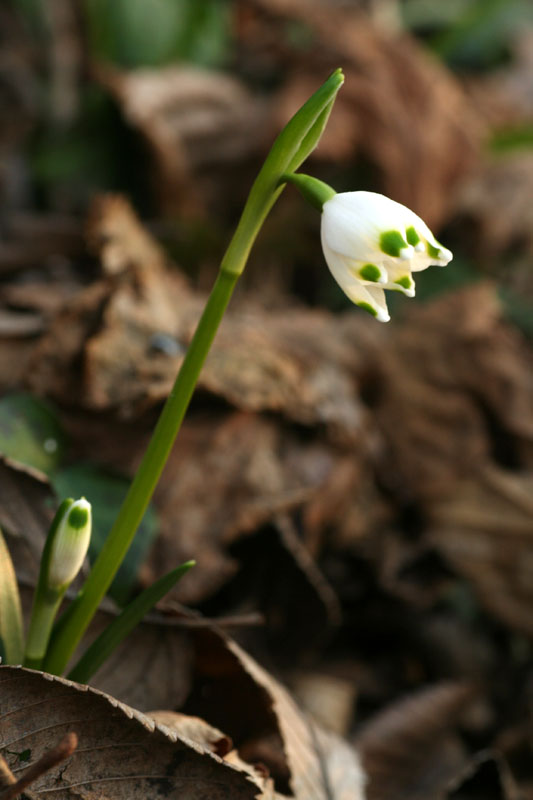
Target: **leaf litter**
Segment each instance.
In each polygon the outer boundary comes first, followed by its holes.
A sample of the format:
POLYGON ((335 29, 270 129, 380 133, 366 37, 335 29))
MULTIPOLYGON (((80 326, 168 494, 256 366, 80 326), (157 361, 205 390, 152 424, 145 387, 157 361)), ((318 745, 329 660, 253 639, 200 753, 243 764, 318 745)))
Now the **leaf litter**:
MULTIPOLYGON (((209 783, 208 795, 340 800, 357 797, 518 800, 531 794, 530 581, 532 394, 530 345, 505 318, 493 284, 481 283, 415 309, 385 331, 356 314, 333 314, 298 306, 285 294, 297 275, 259 242, 262 265, 247 280, 246 304, 236 295, 213 350, 169 469, 155 497, 161 532, 139 577, 139 589, 191 554, 201 562, 175 594, 144 622, 95 678, 94 684, 112 699, 22 670, 2 688, 0 702, 24 702, 27 691, 50 698, 67 689, 73 709, 98 708, 97 734, 127 748, 132 740, 144 742, 134 757, 146 778, 67 790, 66 780, 126 777, 127 762, 105 761, 103 750, 82 750, 41 784, 70 796, 144 796, 173 790, 155 772, 191 764, 209 783), (327 719, 339 735, 324 731, 308 712, 327 719), (309 712, 298 709, 283 684, 291 686, 309 712), (193 617, 179 602, 193 603, 206 615, 193 617), (233 620, 230 635, 217 628, 217 618, 233 620), (259 611, 264 616, 261 627, 244 622, 259 611)), ((228 175, 237 201, 249 183, 248 170, 286 114, 329 68, 342 60, 350 77, 313 164, 320 170, 352 170, 356 157, 377 169, 379 188, 418 209, 434 224, 451 219, 482 232, 472 246, 496 278, 502 252, 513 260, 512 287, 528 296, 527 154, 488 160, 479 148, 491 130, 527 123, 529 88, 527 49, 494 80, 501 88, 497 109, 483 105, 491 87, 454 77, 406 34, 398 36, 351 8, 327 9, 291 0, 248 0, 240 4, 238 58, 255 78, 275 89, 252 106, 242 78, 181 69, 128 71, 91 64, 92 73, 117 104, 117 110, 148 146, 150 180, 159 210, 199 219, 211 212, 229 220, 228 175), (146 86, 154 89, 152 113, 142 115, 146 86)), ((84 460, 130 477, 198 321, 210 268, 194 285, 175 268, 122 196, 96 198, 87 223, 88 252, 84 250, 78 217, 7 215, 0 255, 0 384, 5 392, 27 388, 53 401, 68 442, 61 469, 84 460)), ((44 476, 5 459, 0 466, 0 518, 28 603, 42 541, 55 499, 44 476)), ((0 144, 9 164, 38 116, 35 61, 16 58, 27 35, 10 20, 12 46, 6 52, 29 92, 15 103, 0 144)), ((63 701, 40 709, 47 737, 35 731, 31 759, 61 739, 63 701)), ((287 246, 303 215, 285 211, 274 214, 268 231, 287 246)), ((7 751, 1 750, 20 775, 29 747, 7 751)), ((88 641, 116 611, 106 602, 88 641)), ((306 283, 318 286, 313 256, 305 268, 306 283)), ((8 203, 18 196, 8 182, 8 203)))

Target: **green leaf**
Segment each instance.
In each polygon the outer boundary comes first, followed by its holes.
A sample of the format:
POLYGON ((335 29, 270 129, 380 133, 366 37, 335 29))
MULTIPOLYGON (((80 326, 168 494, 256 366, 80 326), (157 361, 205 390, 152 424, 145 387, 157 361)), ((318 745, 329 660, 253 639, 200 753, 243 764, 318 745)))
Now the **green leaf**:
POLYGON ((222 62, 229 50, 231 33, 231 15, 229 4, 216 0, 151 0, 111 0, 85 0, 85 11, 88 25, 90 49, 95 57, 127 67, 155 66, 180 61, 188 61, 199 64, 217 66, 222 62))
POLYGON ((431 43, 434 50, 449 63, 456 67, 481 68, 485 69, 501 62, 507 54, 510 42, 523 27, 533 20, 533 11, 530 0, 471 0, 453 24, 435 37, 431 43))
MULTIPOLYGON (((84 496, 91 502, 93 526, 89 554, 91 565, 98 555, 111 528, 129 487, 130 481, 93 465, 79 464, 65 469, 52 476, 52 485, 59 496, 84 496)), ((136 581, 138 571, 152 542, 157 530, 157 517, 154 508, 150 505, 133 540, 132 544, 109 590, 109 595, 121 606, 128 600, 136 581)))
POLYGON ((18 462, 35 468, 47 474, 52 473, 58 466, 65 450, 65 438, 60 425, 54 412, 48 404, 29 394, 12 394, 0 399, 0 452, 18 462))
POLYGON ((152 609, 156 604, 181 578, 196 562, 190 561, 181 565, 161 578, 145 590, 126 607, 122 612, 100 635, 91 645, 68 675, 69 679, 82 683, 86 683, 130 632, 139 624, 148 611, 152 609))
POLYGON ((533 149, 533 124, 527 123, 516 126, 510 126, 493 131, 489 142, 489 146, 492 152, 499 153, 506 153, 521 149, 533 149))
POLYGON ((0 530, 0 636, 5 664, 22 664, 24 651, 24 639, 22 615, 19 592, 14 567, 4 538, 0 530))

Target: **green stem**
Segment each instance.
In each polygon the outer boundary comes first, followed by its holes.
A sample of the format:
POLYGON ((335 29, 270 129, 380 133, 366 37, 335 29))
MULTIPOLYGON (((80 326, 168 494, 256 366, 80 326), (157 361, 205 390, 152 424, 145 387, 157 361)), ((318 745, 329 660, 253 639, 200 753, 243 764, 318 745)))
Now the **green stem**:
POLYGON ((322 211, 323 205, 329 200, 335 196, 336 192, 327 184, 311 176, 299 173, 284 173, 281 177, 280 182, 286 182, 291 183, 297 187, 308 202, 310 202, 317 210, 322 211))
POLYGON ((175 440, 196 384, 198 377, 238 278, 238 274, 221 270, 218 276, 171 392, 167 400, 144 456, 113 526, 80 593, 68 610, 66 618, 53 637, 44 664, 45 671, 59 675, 64 669, 112 581, 114 576, 128 549, 145 512, 175 440))
POLYGON ((64 592, 49 592, 41 593, 38 601, 34 606, 27 638, 24 665, 34 669, 39 669, 46 652, 54 620, 58 610, 64 592))

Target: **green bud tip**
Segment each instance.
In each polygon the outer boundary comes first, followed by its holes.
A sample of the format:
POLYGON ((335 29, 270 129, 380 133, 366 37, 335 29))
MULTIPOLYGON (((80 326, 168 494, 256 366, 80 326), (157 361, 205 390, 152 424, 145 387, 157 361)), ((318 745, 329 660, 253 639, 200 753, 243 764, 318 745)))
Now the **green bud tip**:
MULTIPOLYGON (((89 508, 75 505, 70 511, 68 515, 68 522, 69 526, 77 530, 79 530, 88 524, 89 516, 89 508)), ((85 498, 81 499, 85 501, 85 498)))

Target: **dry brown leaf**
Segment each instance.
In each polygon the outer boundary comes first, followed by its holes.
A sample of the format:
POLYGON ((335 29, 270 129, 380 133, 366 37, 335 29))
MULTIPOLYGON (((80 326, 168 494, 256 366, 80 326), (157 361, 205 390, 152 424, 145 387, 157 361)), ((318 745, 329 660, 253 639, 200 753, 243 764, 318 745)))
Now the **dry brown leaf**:
POLYGON ((165 210, 188 214, 202 203, 191 176, 200 169, 239 160, 254 151, 262 137, 265 112, 263 104, 249 93, 241 82, 228 74, 191 67, 171 66, 157 69, 140 69, 129 72, 98 68, 96 74, 98 81, 116 97, 125 118, 146 140, 152 152, 155 168, 154 185, 165 210))
POLYGON ((38 110, 38 82, 36 54, 28 31, 16 9, 4 5, 0 11, 0 29, 2 33, 2 51, 0 57, 0 112, 5 122, 0 135, 0 151, 2 155, 2 166, 0 170, 0 183, 4 197, 9 197, 10 181, 14 179, 9 173, 9 154, 20 147, 20 143, 25 140, 34 125, 38 110))
POLYGON ((354 681, 337 675, 330 675, 309 670, 299 672, 291 679, 291 687, 300 705, 326 730, 331 731, 341 736, 347 736, 352 721, 353 711, 357 690, 354 681))
MULTIPOLYGON (((168 564, 195 558, 199 564, 177 588, 175 596, 183 602, 194 604, 217 591, 238 570, 238 562, 225 551, 244 534, 253 532, 282 513, 301 506, 328 474, 333 462, 332 454, 324 444, 302 443, 294 433, 265 418, 247 414, 236 413, 217 418, 192 420, 185 425, 180 435, 179 445, 171 455, 167 473, 158 489, 156 500, 161 519, 161 537, 150 554, 142 576, 143 583, 148 583, 168 569, 168 564)), ((339 615, 336 604, 311 558, 307 555, 303 582, 322 598, 334 617, 339 615)), ((301 569, 303 545, 297 549, 300 556, 290 555, 290 561, 301 569)))
POLYGON ((503 67, 484 72, 476 76, 467 76, 464 81, 467 92, 476 110, 493 129, 507 129, 531 123, 533 119, 533 57, 533 33, 530 26, 522 26, 509 43, 511 51, 510 56, 503 67))
POLYGON ((336 9, 329 3, 304 0, 248 0, 241 5, 264 15, 256 25, 249 21, 242 35, 242 45, 247 49, 249 61, 265 55, 265 43, 275 42, 277 59, 290 76, 278 99, 285 120, 294 107, 298 107, 330 70, 342 65, 347 80, 338 97, 318 153, 338 157, 339 151, 346 155, 355 149, 377 164, 382 176, 382 188, 384 193, 414 209, 432 226, 438 225, 450 211, 454 191, 460 181, 476 162, 483 130, 483 125, 456 79, 410 36, 380 29, 366 16, 346 3, 336 9), (287 42, 287 20, 296 21, 305 28, 311 43, 298 54, 287 42))
POLYGON ((428 539, 444 556, 457 572, 469 580, 486 607, 509 626, 531 635, 533 631, 531 608, 533 601, 533 559, 531 555, 533 542, 533 474, 518 474, 487 466, 473 478, 466 478, 456 489, 453 495, 432 506, 428 539))
POLYGON ((383 465, 390 488, 401 497, 430 503, 432 498, 445 497, 455 492, 457 483, 474 475, 490 461, 509 461, 511 466, 530 466, 533 423, 531 412, 533 405, 533 354, 518 333, 503 322, 501 308, 493 289, 486 285, 478 285, 447 295, 424 308, 413 311, 407 324, 396 328, 389 347, 382 352, 382 381, 377 406, 378 420, 388 443, 383 465))
POLYGON ((99 281, 82 290, 55 316, 46 333, 34 348, 30 358, 24 382, 38 395, 70 400, 83 397, 84 384, 82 351, 88 332, 92 330, 100 315, 110 289, 105 281, 99 281), (69 336, 65 336, 65 330, 69 330, 69 336))
POLYGON ((67 763, 39 779, 32 789, 39 793, 53 792, 60 800, 80 799, 147 798, 169 797, 196 800, 201 797, 218 798, 255 798, 272 796, 262 793, 264 783, 257 775, 254 782, 249 774, 227 764, 208 747, 156 722, 143 714, 103 693, 53 676, 13 667, 0 667, 0 725, 2 750, 13 773, 18 776, 26 766, 17 753, 29 750, 31 761, 35 761, 45 749, 56 744, 63 733, 73 730, 79 737, 79 747, 67 763))
MULTIPOLYGON (((13 213, 6 219, 0 249, 0 275, 9 275, 28 269, 48 274, 54 285, 47 284, 43 285, 43 293, 50 302, 54 293, 59 297, 70 289, 72 282, 77 279, 67 270, 62 260, 80 256, 83 250, 83 238, 79 220, 74 217, 52 214, 46 214, 41 211, 37 214, 25 213, 13 213), (61 276, 61 281, 52 280, 61 276)), ((2 291, 24 294, 35 295, 35 282, 23 284, 3 285, 2 291)))
POLYGON ((492 273, 505 280, 507 286, 533 299, 533 282, 531 278, 531 260, 533 253, 533 212, 530 200, 533 193, 533 154, 526 150, 512 153, 490 160, 465 183, 458 197, 457 210, 463 221, 464 239, 470 243, 480 263, 487 267, 492 273))
POLYGON ((8 538, 8 545, 19 576, 27 580, 36 581, 39 569, 40 560, 45 536, 53 516, 53 502, 54 496, 46 476, 36 470, 15 463, 4 457, 0 457, 0 527, 8 538))
MULTIPOLYGON (((198 635, 198 660, 196 674, 198 682, 193 702, 210 710, 209 719, 222 726, 231 735, 241 754, 257 752, 257 740, 263 741, 274 733, 279 734, 290 775, 290 788, 296 800, 357 800, 363 797, 364 778, 356 752, 345 742, 333 734, 325 733, 314 723, 303 715, 286 689, 269 674, 235 642, 213 632, 198 635), (235 697, 241 697, 239 706, 235 707, 235 697)), ((277 765, 267 762, 269 768, 277 765)), ((269 752, 263 748, 262 754, 269 752)))
POLYGON ((261 765, 253 766, 244 761, 232 747, 231 739, 220 731, 199 718, 186 715, 177 712, 163 711, 150 712, 149 716, 157 722, 176 732, 178 735, 196 742, 202 746, 209 748, 226 762, 249 774, 254 781, 258 780, 264 784, 264 792, 260 800, 282 800, 283 796, 274 792, 271 780, 263 780, 269 776, 265 774, 265 769, 261 765))
POLYGON ((185 738, 193 740, 207 748, 223 759, 232 749, 232 742, 228 736, 200 718, 187 715, 178 712, 165 710, 147 712, 147 716, 151 717, 157 723, 162 724, 185 738))
MULTIPOLYGON (((192 664, 192 647, 186 631, 170 617, 160 614, 152 614, 140 624, 134 630, 115 650, 91 679, 92 686, 111 695, 119 700, 143 711, 154 707, 165 708, 176 708, 182 705, 190 689, 192 664)), ((117 615, 105 609, 105 605, 98 611, 88 632, 82 643, 81 652, 117 615)))
POLYGON ((368 775, 367 800, 440 800, 448 784, 462 772, 467 761, 467 755, 456 732, 457 724, 464 712, 466 702, 471 696, 471 689, 459 684, 445 684, 425 689, 393 704, 369 721, 355 740, 364 768, 368 775))

